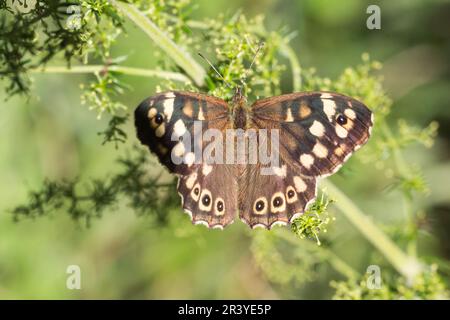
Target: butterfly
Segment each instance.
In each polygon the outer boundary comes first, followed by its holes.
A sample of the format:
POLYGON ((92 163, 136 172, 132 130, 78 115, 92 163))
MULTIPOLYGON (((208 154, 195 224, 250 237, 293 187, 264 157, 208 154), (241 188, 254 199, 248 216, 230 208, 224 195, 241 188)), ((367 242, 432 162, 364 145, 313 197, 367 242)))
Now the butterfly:
MULTIPOLYGON (((318 179, 336 173, 353 153, 368 141, 373 123, 373 113, 364 104, 353 98, 333 92, 304 92, 287 94, 258 100, 251 105, 247 104, 246 98, 238 88, 229 103, 219 98, 198 93, 175 91, 163 92, 146 99, 135 109, 135 123, 138 139, 153 152, 167 169, 178 176, 177 189, 182 201, 182 207, 190 216, 193 223, 221 229, 233 222, 237 216, 252 228, 259 227, 269 229, 276 225, 287 225, 306 211, 307 206, 316 198, 318 179), (242 163, 208 163, 192 150, 194 146, 206 151, 214 140, 200 139, 209 129, 224 142, 228 131, 239 130, 245 135, 252 130, 265 130, 278 133, 278 164, 272 167, 272 174, 263 174, 261 161, 242 163), (173 161, 177 157, 183 161, 173 161)), ((234 161, 238 152, 236 148, 227 148, 226 153, 234 161)), ((268 142, 268 138, 256 137, 258 143, 268 142)), ((229 141, 236 142, 235 135, 229 141)))

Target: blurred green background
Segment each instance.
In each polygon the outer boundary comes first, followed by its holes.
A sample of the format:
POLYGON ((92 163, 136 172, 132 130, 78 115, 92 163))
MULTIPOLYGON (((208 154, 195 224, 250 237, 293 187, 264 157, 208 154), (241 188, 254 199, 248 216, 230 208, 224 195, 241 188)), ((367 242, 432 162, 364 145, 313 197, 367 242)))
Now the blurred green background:
MULTIPOLYGON (((297 298, 331 298, 333 290, 329 286, 329 280, 341 278, 329 268, 321 268, 315 280, 285 289, 271 283, 255 262, 250 250, 251 236, 245 225, 237 221, 224 231, 211 230, 198 226, 191 226, 188 218, 181 210, 171 213, 169 227, 156 228, 149 217, 138 217, 123 205, 93 223, 89 228, 74 222, 63 211, 34 220, 13 221, 9 209, 27 200, 27 191, 39 188, 45 178, 58 179, 78 177, 85 179, 105 176, 117 169, 114 160, 135 142, 132 121, 127 124, 128 143, 116 150, 113 144, 102 145, 102 138, 96 134, 105 128, 107 119, 97 120, 96 115, 80 104, 80 85, 89 75, 34 75, 34 86, 30 99, 15 97, 5 101, 4 89, 0 90, 0 231, 0 299, 26 298, 130 298, 188 298, 297 298), (77 264, 81 267, 82 290, 66 290, 66 267, 77 264)), ((368 52, 372 59, 381 61, 384 65, 385 88, 394 102, 391 120, 394 125, 400 117, 424 127, 432 120, 440 122, 439 135, 433 148, 410 148, 405 152, 408 162, 420 164, 431 190, 430 196, 415 199, 414 205, 426 211, 428 215, 420 249, 421 255, 446 261, 450 258, 450 161, 450 107, 449 103, 450 1, 361 1, 357 0, 333 1, 286 1, 203 0, 194 2, 193 19, 213 18, 222 12, 231 14, 240 9, 249 17, 264 13, 268 30, 277 30, 284 26, 299 33, 291 42, 304 68, 315 67, 320 75, 334 78, 347 67, 359 64, 362 52, 368 52), (368 4, 378 4, 381 8, 381 30, 367 30, 366 25, 368 4)), ((330 178, 351 196, 355 202, 371 214, 374 221, 385 224, 403 219, 398 194, 386 192, 383 177, 369 167, 357 167, 363 175, 330 178)), ((374 250, 343 217, 338 216, 329 231, 334 252, 363 274, 370 262, 370 253, 374 250)), ((122 35, 113 51, 115 56, 130 55, 125 65, 148 68, 156 66, 150 53, 155 49, 146 36, 134 26, 127 24, 128 35, 122 35)), ((125 81, 132 87, 120 100, 132 110, 145 97, 154 94, 158 79, 127 77, 125 81)), ((289 90, 289 72, 286 72, 285 93, 289 90)))

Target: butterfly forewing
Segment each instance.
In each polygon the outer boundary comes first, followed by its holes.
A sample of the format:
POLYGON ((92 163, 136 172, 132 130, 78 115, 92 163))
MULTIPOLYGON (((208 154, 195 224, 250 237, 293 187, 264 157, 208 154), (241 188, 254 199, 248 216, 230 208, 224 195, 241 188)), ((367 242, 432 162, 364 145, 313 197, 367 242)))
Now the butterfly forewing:
POLYGON ((157 155, 161 163, 167 167, 170 172, 180 174, 189 173, 190 170, 186 164, 192 162, 192 154, 194 143, 194 122, 202 123, 202 130, 198 134, 211 127, 220 130, 224 130, 228 124, 228 106, 226 102, 220 99, 205 95, 187 92, 175 92, 161 93, 146 99, 135 109, 135 123, 139 140, 144 144, 148 146, 151 151, 157 155), (172 150, 177 155, 184 155, 185 158, 179 166, 172 160, 172 150), (186 138, 185 133, 189 134, 191 150, 186 150, 187 143, 180 142, 178 138, 181 137, 186 138))
POLYGON ((271 128, 278 129, 280 133, 280 157, 295 167, 300 175, 316 177, 329 175, 336 172, 355 150, 367 142, 373 125, 372 112, 362 103, 354 99, 340 94, 325 92, 314 92, 310 93, 299 93, 289 94, 257 101, 252 107, 252 123, 258 128, 271 128))

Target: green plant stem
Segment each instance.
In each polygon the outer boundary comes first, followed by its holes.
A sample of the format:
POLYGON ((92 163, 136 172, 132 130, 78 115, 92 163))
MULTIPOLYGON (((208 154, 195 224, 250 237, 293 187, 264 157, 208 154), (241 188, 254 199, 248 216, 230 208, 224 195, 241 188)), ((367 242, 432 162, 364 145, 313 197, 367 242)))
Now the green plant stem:
MULTIPOLYGON (((325 257, 332 267, 337 271, 350 280, 356 279, 359 277, 359 273, 340 258, 330 250, 324 247, 321 247, 321 252, 325 257)), ((295 234, 284 232, 279 232, 275 234, 280 237, 298 247, 299 243, 299 239, 293 235, 295 234)), ((313 250, 317 248, 316 244, 311 242, 308 240, 304 240, 301 245, 304 246, 309 246, 309 248, 313 250)))
MULTIPOLYGON (((388 140, 388 144, 393 155, 395 165, 396 169, 402 177, 406 179, 410 178, 411 174, 410 167, 403 157, 401 151, 401 146, 397 142, 394 137, 391 130, 385 121, 380 126, 382 132, 388 140)), ((410 205, 410 199, 402 192, 404 213, 406 219, 410 226, 414 225, 415 221, 415 215, 410 205)), ((417 244, 415 239, 413 239, 408 242, 407 249, 408 254, 415 256, 417 256, 417 244)))
POLYGON ((283 44, 281 47, 281 51, 288 59, 290 63, 291 67, 292 76, 293 82, 293 92, 297 92, 301 91, 301 85, 302 87, 301 78, 301 67, 294 50, 287 44, 283 44))
POLYGON ((31 70, 32 73, 90 73, 103 72, 107 70, 113 72, 130 75, 136 76, 151 77, 156 77, 165 79, 170 80, 182 82, 186 83, 192 81, 187 77, 180 73, 156 70, 145 69, 139 68, 120 66, 114 65, 110 66, 98 65, 86 65, 84 66, 74 66, 70 67, 60 66, 51 66, 43 68, 39 68, 31 70))
POLYGON ((134 5, 118 1, 112 0, 110 2, 122 12, 136 25, 148 35, 154 43, 162 49, 177 65, 183 69, 190 78, 192 78, 197 86, 203 86, 206 73, 204 69, 185 51, 171 40, 168 35, 167 35, 143 13, 138 10, 134 5))
POLYGON ((404 159, 401 153, 401 148, 398 144, 396 140, 395 140, 391 131, 387 124, 383 121, 383 122, 380 126, 382 132, 386 137, 388 141, 388 143, 393 154, 395 166, 398 171, 403 177, 408 178, 410 175, 409 170, 409 166, 404 159))
POLYGON ((423 271, 424 267, 415 257, 406 255, 403 251, 372 222, 370 218, 365 215, 349 198, 332 183, 329 181, 322 181, 321 184, 325 188, 328 195, 336 201, 336 205, 339 209, 346 217, 385 257, 394 267, 401 274, 410 281, 413 281, 416 275, 423 271))

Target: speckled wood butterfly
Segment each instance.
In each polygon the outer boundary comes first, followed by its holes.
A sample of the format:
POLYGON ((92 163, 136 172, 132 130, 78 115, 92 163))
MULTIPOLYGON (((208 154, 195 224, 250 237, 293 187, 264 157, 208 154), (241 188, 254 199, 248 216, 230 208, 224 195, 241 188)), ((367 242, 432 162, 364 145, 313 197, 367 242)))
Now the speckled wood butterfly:
MULTIPOLYGON (((221 99, 203 94, 177 91, 161 93, 146 99, 135 109, 135 123, 139 140, 149 148, 170 171, 179 176, 177 189, 184 209, 191 217, 194 224, 202 224, 214 228, 222 228, 232 223, 237 215, 252 228, 259 226, 269 229, 277 224, 288 224, 304 212, 307 206, 316 196, 317 179, 335 173, 354 151, 367 142, 373 123, 373 114, 364 104, 352 98, 332 92, 306 92, 289 94, 258 100, 249 107, 240 90, 236 90, 233 100, 228 103, 221 99), (227 140, 229 130, 240 130, 246 136, 250 130, 260 130, 277 131, 279 138, 278 153, 279 161, 272 174, 262 174, 263 163, 257 162, 234 162, 214 163, 202 162, 203 158, 193 151, 194 147, 207 151, 214 139, 195 139, 213 128, 221 141, 236 141, 236 135, 227 140), (174 155, 183 161, 174 162, 174 155)), ((226 159, 236 159, 237 148, 226 147, 226 159)), ((257 135, 257 143, 268 142, 261 137, 257 135)))

